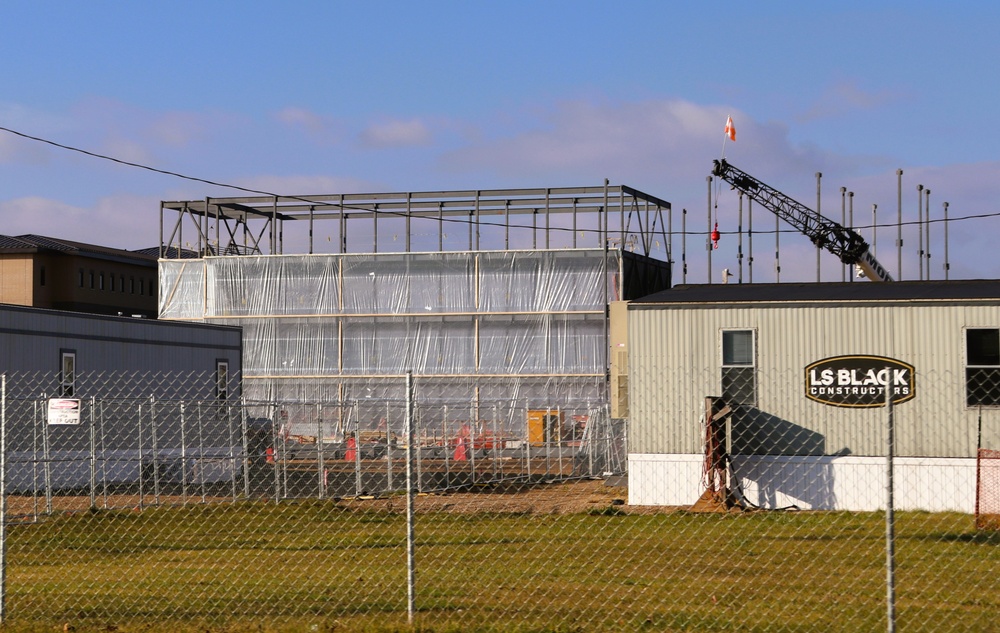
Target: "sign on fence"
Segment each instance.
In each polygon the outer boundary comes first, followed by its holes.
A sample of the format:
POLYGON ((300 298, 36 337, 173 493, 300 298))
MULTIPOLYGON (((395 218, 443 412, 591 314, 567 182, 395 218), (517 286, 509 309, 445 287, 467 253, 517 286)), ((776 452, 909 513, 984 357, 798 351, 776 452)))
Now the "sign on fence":
POLYGON ((80 399, 55 398, 48 399, 47 415, 48 425, 78 425, 80 422, 80 399))

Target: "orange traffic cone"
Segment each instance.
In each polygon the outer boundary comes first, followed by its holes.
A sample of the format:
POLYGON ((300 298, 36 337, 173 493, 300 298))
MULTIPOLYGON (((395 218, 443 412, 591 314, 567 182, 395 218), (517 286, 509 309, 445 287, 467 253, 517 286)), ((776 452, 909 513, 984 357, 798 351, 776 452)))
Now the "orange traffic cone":
POLYGON ((453 455, 453 461, 468 461, 468 454, 466 445, 467 439, 460 437, 455 439, 456 445, 453 455))

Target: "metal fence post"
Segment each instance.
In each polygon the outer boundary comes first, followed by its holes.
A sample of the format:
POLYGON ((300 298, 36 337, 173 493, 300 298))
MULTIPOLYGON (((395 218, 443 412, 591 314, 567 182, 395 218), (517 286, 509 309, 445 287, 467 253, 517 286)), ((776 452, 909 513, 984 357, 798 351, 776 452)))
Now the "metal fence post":
POLYGON ((562 440, 563 426, 563 412, 561 407, 556 407, 556 441, 557 457, 558 479, 564 479, 563 460, 563 450, 564 444, 562 440))
POLYGON ((390 409, 390 404, 386 401, 385 420, 386 463, 386 472, 387 476, 386 491, 390 493, 393 489, 392 445, 391 431, 392 423, 392 415, 390 409))
POLYGON ((322 405, 317 403, 316 408, 317 434, 316 442, 317 448, 318 493, 318 498, 321 499, 325 498, 326 492, 326 471, 324 459, 323 438, 322 405))
POLYGON ((414 476, 414 443, 415 437, 413 420, 414 414, 412 372, 406 372, 406 406, 405 419, 407 443, 406 448, 406 477, 407 499, 407 551, 408 589, 408 623, 412 626, 415 610, 415 551, 414 508, 415 495, 414 476))
POLYGON ((276 426, 276 414, 280 415, 280 411, 276 403, 271 405, 271 428, 273 452, 274 495, 275 503, 278 503, 282 497, 282 491, 287 489, 287 484, 285 468, 285 456, 287 447, 285 441, 284 424, 280 428, 276 426), (277 442, 281 441, 280 448, 277 442))
POLYGON ((144 487, 143 467, 144 459, 144 449, 142 427, 143 418, 142 413, 142 404, 138 404, 138 417, 137 421, 138 431, 138 463, 137 467, 138 473, 137 477, 138 483, 138 508, 141 510, 144 506, 144 498, 145 494, 144 487))
POLYGON ((90 510, 96 510, 96 440, 95 417, 96 397, 92 396, 90 400, 90 427, 89 431, 90 439, 89 479, 90 495, 90 510))
POLYGON ((451 483, 451 466, 452 448, 448 438, 449 414, 448 404, 444 404, 443 409, 442 434, 442 440, 444 464, 444 489, 450 489, 451 483))
POLYGON ((353 433, 354 441, 354 457, 355 481, 356 496, 360 497, 363 493, 363 484, 361 466, 361 447, 360 416, 360 402, 356 401, 355 410, 355 420, 353 433))
POLYGON ((470 421, 469 436, 462 441, 469 441, 467 455, 471 471, 471 482, 474 486, 477 482, 475 439, 477 431, 479 428, 480 411, 478 402, 475 402, 474 417, 470 421))
MULTIPOLYGON (((249 499, 251 494, 250 487, 250 469, 253 459, 249 454, 248 431, 246 408, 246 404, 241 394, 240 418, 241 430, 241 435, 242 457, 240 461, 242 467, 243 481, 244 499, 249 499)), ((271 444, 274 443, 272 429, 271 436, 272 434, 271 444)), ((273 454, 273 445, 272 447, 272 456, 273 454)))
POLYGON ((39 517, 38 497, 37 493, 38 475, 38 471, 39 431, 37 422, 38 416, 38 404, 35 400, 33 403, 32 428, 31 478, 31 484, 30 489, 32 500, 32 520, 37 522, 39 517))
POLYGON ((150 396, 150 420, 151 430, 152 464, 153 486, 154 505, 160 505, 160 481, 159 476, 160 472, 159 463, 160 459, 158 447, 158 436, 156 420, 155 396, 150 396))
POLYGON ((197 413, 195 423, 196 421, 198 447, 196 455, 192 462, 192 474, 197 477, 200 491, 201 502, 206 504, 207 498, 205 465, 206 461, 204 443, 204 438, 205 410, 203 406, 203 401, 199 400, 196 404, 197 413))
POLYGON ((106 432, 104 410, 105 412, 105 405, 103 401, 99 408, 99 414, 95 416, 99 426, 99 443, 100 452, 102 496, 102 504, 104 509, 108 509, 108 465, 106 441, 106 432))
POLYGON ((893 470, 894 448, 894 411, 892 399, 892 387, 891 382, 885 386, 886 396, 885 400, 886 412, 887 441, 886 480, 886 565, 887 629, 888 633, 894 633, 896 629, 895 588, 895 545, 894 522, 894 475, 893 470))
POLYGON ((181 487, 181 496, 182 506, 187 504, 188 485, 187 470, 187 452, 185 426, 185 409, 183 401, 179 406, 180 414, 180 435, 181 445, 180 449, 181 455, 180 465, 181 487))
POLYGON ((423 440, 426 439, 426 433, 420 428, 420 412, 415 411, 412 420, 414 428, 414 438, 421 437, 421 443, 417 445, 415 455, 415 488, 417 493, 422 492, 422 482, 423 478, 422 461, 422 452, 423 440))
POLYGON ((552 410, 551 407, 546 407, 543 428, 543 434, 545 454, 545 479, 549 481, 552 477, 550 471, 551 465, 552 452, 551 421, 552 410))
POLYGON ((388 403, 386 403, 386 476, 386 491, 391 493, 394 489, 393 474, 393 445, 391 427, 392 429, 392 418, 388 403))
POLYGON ((232 496, 234 503, 237 499, 237 473, 236 466, 237 460, 235 452, 236 448, 235 431, 235 427, 233 421, 233 414, 232 405, 227 401, 224 406, 225 410, 225 420, 228 434, 230 479, 232 496))
MULTIPOLYGON (((498 479, 502 479, 502 471, 498 471, 499 462, 498 431, 497 421, 499 416, 498 405, 494 402, 492 417, 492 448, 493 476, 494 482, 498 479)), ((485 440, 484 442, 484 450, 485 448, 485 440)))
POLYGON ((531 458, 530 425, 530 406, 526 398, 523 418, 525 422, 523 440, 523 444, 525 459, 525 469, 528 483, 531 483, 532 474, 531 471, 531 458))
POLYGON ((0 626, 5 622, 6 608, 6 544, 6 475, 6 373, 0 376, 0 626))
POLYGON ((44 464, 44 478, 46 509, 46 514, 50 516, 53 512, 53 499, 51 475, 50 445, 49 436, 49 427, 47 417, 47 411, 43 400, 40 413, 42 424, 43 454, 44 464))

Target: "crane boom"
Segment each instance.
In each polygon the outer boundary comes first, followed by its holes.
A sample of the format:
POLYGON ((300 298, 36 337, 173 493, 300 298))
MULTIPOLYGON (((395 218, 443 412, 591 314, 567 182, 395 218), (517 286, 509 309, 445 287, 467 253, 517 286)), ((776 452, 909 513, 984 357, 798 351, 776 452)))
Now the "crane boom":
POLYGON ((869 280, 876 281, 893 281, 892 277, 871 253, 868 244, 859 233, 825 217, 770 186, 728 163, 725 159, 714 160, 713 175, 725 181, 763 206, 808 237, 817 247, 821 247, 836 255, 843 263, 858 266, 869 280))

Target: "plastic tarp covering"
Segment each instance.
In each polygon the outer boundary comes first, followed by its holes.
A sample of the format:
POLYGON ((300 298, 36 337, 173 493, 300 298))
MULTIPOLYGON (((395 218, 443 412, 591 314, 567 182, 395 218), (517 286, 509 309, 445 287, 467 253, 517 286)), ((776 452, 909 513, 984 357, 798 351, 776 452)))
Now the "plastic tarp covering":
POLYGON ((160 260, 158 267, 158 286, 160 290, 159 302, 159 319, 202 319, 205 315, 205 260, 160 260))
MULTIPOLYGON (((160 318, 202 320, 244 328, 244 377, 250 394, 252 382, 272 381, 253 395, 264 397, 306 396, 307 384, 333 384, 335 378, 391 376, 394 390, 400 375, 408 371, 424 378, 424 388, 430 388, 433 376, 442 392, 455 388, 449 377, 521 379, 526 388, 499 380, 489 389, 510 398, 520 389, 543 392, 545 401, 563 397, 600 399, 607 358, 606 302, 615 299, 622 254, 595 248, 564 250, 312 255, 231 256, 160 261, 160 318)), ((348 383, 336 382, 341 392, 348 383)))
MULTIPOLYGON (((506 311, 519 312, 540 312, 603 309, 607 298, 615 299, 612 293, 605 297, 606 289, 601 277, 618 272, 618 261, 609 261, 608 271, 602 264, 604 252, 597 250, 576 250, 570 251, 510 252, 494 252, 482 253, 479 258, 479 310, 486 312, 506 311)), ((610 252, 611 258, 617 258, 617 252, 610 252)))

